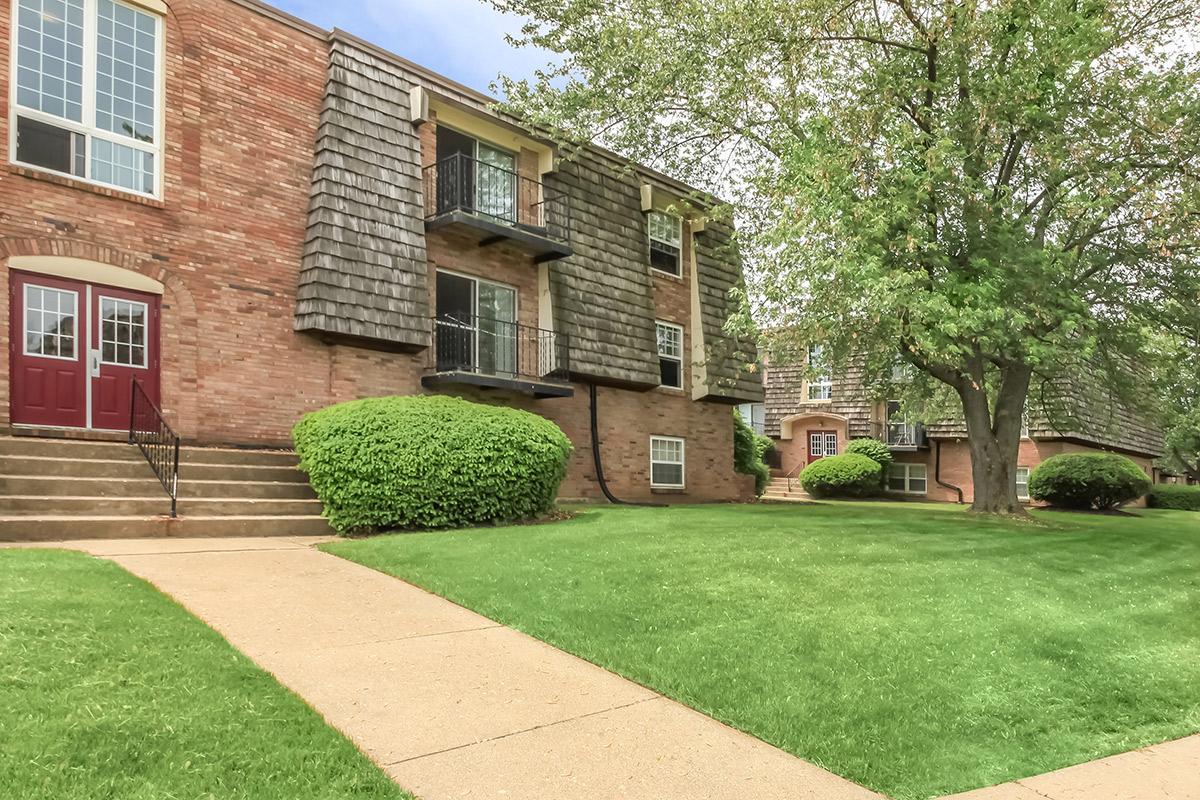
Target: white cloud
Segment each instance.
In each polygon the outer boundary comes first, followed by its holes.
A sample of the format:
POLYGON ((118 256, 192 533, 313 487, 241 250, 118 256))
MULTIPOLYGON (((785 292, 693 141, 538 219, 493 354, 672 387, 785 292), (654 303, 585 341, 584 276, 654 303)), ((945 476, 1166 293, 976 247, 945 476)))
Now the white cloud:
POLYGON ((526 77, 550 61, 550 54, 528 48, 518 49, 509 46, 504 38, 506 33, 520 33, 520 18, 502 14, 481 0, 349 0, 332 4, 324 0, 274 0, 278 7, 323 27, 339 27, 375 44, 481 91, 488 91, 490 83, 501 73, 517 78, 526 77))

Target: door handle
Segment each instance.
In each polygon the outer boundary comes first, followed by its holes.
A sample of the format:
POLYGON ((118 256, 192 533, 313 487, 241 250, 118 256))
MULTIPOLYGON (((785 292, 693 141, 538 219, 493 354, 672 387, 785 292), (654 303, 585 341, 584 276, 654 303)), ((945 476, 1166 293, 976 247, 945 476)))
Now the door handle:
POLYGON ((101 360, 101 355, 99 350, 94 349, 89 351, 89 368, 90 376, 95 378, 100 376, 101 360))

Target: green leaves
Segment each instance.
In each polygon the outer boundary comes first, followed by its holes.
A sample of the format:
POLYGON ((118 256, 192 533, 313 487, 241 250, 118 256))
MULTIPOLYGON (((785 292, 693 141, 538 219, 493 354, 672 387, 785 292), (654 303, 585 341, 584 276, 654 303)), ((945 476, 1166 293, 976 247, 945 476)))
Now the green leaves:
POLYGON ((393 528, 442 528, 526 519, 547 511, 552 506, 573 446, 554 422, 523 410, 485 405, 443 396, 376 397, 335 405, 306 415, 292 430, 302 469, 307 473, 332 526, 341 533, 370 533, 393 528))

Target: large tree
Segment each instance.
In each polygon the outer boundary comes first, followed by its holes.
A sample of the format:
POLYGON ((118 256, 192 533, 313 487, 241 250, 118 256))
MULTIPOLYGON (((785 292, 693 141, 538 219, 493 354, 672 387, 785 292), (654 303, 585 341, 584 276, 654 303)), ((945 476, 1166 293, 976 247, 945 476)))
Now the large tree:
POLYGON ((495 5, 529 19, 519 43, 546 48, 558 59, 532 81, 501 80, 511 107, 569 140, 596 140, 714 190, 734 203, 751 272, 749 291, 763 327, 821 343, 835 367, 859 357, 878 375, 899 357, 918 372, 914 386, 942 387, 966 423, 973 466, 975 510, 1020 513, 1014 479, 1023 410, 1032 388, 1065 386, 1085 365, 1095 383, 1119 385, 1124 367, 1145 363, 1164 294, 1175 289, 1180 272, 1194 269, 1200 233, 1200 97, 1196 45, 1200 0, 960 0, 495 0, 495 5))

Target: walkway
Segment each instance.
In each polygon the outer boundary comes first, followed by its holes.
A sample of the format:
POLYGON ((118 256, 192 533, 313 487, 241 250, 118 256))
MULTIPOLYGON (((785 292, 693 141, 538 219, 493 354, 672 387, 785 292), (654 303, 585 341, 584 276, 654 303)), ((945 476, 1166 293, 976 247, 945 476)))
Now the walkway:
MULTIPOLYGON (((313 549, 318 538, 96 540, 42 545, 71 547, 110 558, 175 598, 320 712, 400 784, 425 800, 445 798, 705 798, 751 797, 764 800, 884 800, 878 795, 595 666, 396 579, 313 549)), ((954 800, 1200 800, 1200 734, 1022 780, 952 796, 954 800)))
POLYGON ((313 539, 156 539, 76 542, 65 545, 110 558, 172 596, 301 697, 352 740, 402 786, 422 798, 587 798, 787 798, 791 800, 879 800, 880 796, 604 670, 391 577, 313 549, 313 539))

